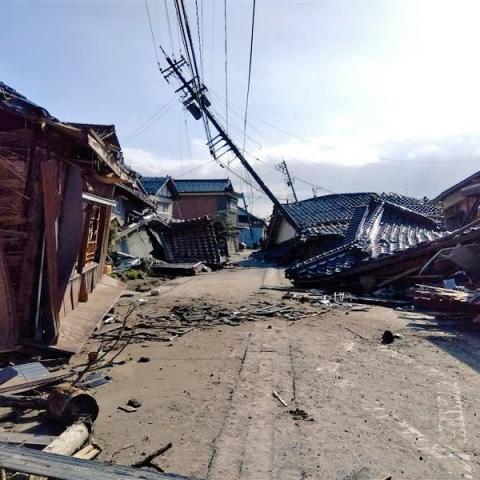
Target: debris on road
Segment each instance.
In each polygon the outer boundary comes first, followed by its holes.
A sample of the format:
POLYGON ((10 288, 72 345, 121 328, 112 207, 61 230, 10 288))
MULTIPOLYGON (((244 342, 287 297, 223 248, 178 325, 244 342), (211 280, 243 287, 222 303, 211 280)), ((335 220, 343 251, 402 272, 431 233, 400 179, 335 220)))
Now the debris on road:
POLYGON ((382 336, 382 344, 389 344, 393 343, 394 339, 394 334, 389 330, 385 330, 382 336))
POLYGON ((121 405, 117 407, 118 409, 128 413, 132 413, 137 412, 137 408, 134 407, 129 405, 121 405))
POLYGON ((274 390, 272 393, 273 397, 277 399, 284 407, 288 407, 288 405, 278 393, 274 390))
POLYGON ((305 410, 298 408, 297 408, 293 410, 289 410, 289 414, 291 415, 294 420, 298 420, 314 422, 314 418, 309 415, 305 410))
POLYGON ((136 468, 151 467, 161 472, 165 471, 161 467, 151 462, 156 458, 172 448, 172 444, 171 442, 166 445, 146 456, 146 457, 131 464, 131 466, 136 468))

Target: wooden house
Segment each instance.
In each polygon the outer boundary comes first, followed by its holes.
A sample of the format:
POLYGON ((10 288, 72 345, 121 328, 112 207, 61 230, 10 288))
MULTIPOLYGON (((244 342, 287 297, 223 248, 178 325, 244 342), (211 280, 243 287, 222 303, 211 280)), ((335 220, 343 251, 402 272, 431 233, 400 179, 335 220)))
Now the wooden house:
POLYGON ((124 285, 104 274, 105 263, 112 209, 115 205, 113 198, 115 184, 132 181, 132 173, 125 167, 113 126, 64 123, 55 118, 46 110, 4 84, 0 82, 0 350, 9 350, 22 343, 34 342, 55 345, 60 349, 70 352, 76 352, 119 295, 124 285))

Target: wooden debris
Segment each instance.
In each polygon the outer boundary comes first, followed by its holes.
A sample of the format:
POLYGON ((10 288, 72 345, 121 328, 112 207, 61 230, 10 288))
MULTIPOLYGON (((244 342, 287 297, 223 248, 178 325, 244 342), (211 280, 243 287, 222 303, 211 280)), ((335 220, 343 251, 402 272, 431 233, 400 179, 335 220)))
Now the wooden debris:
POLYGON ((284 407, 288 407, 288 405, 278 393, 274 390, 272 393, 273 397, 277 399, 284 407))
POLYGON ((15 432, 0 432, 0 442, 5 443, 14 444, 18 444, 36 446, 41 446, 45 447, 55 440, 56 436, 37 434, 33 433, 15 432))
POLYGON ((91 460, 95 458, 100 454, 101 450, 101 449, 98 445, 90 444, 77 451, 73 456, 73 457, 82 459, 87 460, 91 460))
POLYGON ((43 451, 48 453, 52 453, 69 456, 74 454, 77 451, 85 444, 89 437, 90 433, 89 429, 85 423, 79 422, 70 426, 59 436, 46 447, 43 451))
POLYGON ((138 409, 129 405, 121 405, 117 407, 118 409, 128 413, 132 413, 137 412, 138 409))
POLYGON ((171 448, 172 448, 172 444, 170 441, 170 443, 146 456, 146 457, 138 461, 131 464, 131 466, 136 468, 140 468, 148 466, 152 467, 156 469, 160 468, 156 465, 151 463, 155 458, 164 453, 171 448))
POLYGON ((58 455, 26 448, 5 444, 0 444, 0 465, 7 470, 63 480, 116 480, 120 479, 125 480, 141 479, 146 480, 189 480, 188 477, 181 476, 169 473, 164 475, 158 472, 151 472, 132 467, 120 465, 112 465, 94 460, 86 460, 62 455, 58 455))

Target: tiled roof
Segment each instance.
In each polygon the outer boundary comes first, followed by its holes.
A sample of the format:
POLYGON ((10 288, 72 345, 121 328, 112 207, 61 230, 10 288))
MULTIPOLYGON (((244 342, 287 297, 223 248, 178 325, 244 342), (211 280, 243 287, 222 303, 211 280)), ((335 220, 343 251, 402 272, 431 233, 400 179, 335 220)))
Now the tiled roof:
POLYGON ((233 192, 233 187, 230 179, 174 179, 173 181, 179 193, 210 193, 233 192))
POLYGON ((148 195, 155 195, 158 191, 158 190, 164 186, 166 182, 171 178, 167 176, 161 177, 140 177, 140 181, 148 195))
POLYGON ((51 116, 47 110, 31 101, 26 97, 4 83, 0 81, 0 103, 5 104, 9 108, 23 114, 29 111, 32 111, 39 115, 44 116, 53 120, 58 121, 58 120, 51 116))
POLYGON ((304 280, 321 279, 353 269, 365 263, 389 256, 408 249, 413 248, 439 238, 447 234, 428 216, 387 201, 378 198, 372 200, 368 206, 357 208, 352 216, 350 227, 346 233, 344 243, 337 248, 302 262, 287 270, 287 276, 298 281, 304 280))
POLYGON ((299 202, 284 205, 288 212, 302 229, 305 236, 334 234, 339 235, 344 235, 353 217, 356 208, 366 206, 373 200, 382 200, 430 217, 438 223, 443 223, 442 210, 431 202, 392 193, 377 194, 372 192, 334 194, 317 197, 299 202))

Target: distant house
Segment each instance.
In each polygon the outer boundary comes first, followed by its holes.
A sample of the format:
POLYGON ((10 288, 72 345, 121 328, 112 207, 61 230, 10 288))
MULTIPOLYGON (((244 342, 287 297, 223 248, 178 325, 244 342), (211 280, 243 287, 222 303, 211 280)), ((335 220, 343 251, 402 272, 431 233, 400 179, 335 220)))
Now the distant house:
POLYGON ((178 199, 178 192, 172 179, 168 176, 162 177, 141 177, 140 181, 143 188, 150 199, 156 206, 157 214, 158 214, 165 219, 170 219, 173 215, 173 201, 178 199))
POLYGON ((207 216, 214 218, 220 215, 225 215, 232 225, 236 225, 237 219, 237 206, 240 195, 235 192, 230 179, 177 179, 173 180, 178 193, 178 199, 174 201, 173 212, 174 218, 185 220, 207 216))
POLYGON ((265 233, 266 222, 250 213, 242 207, 238 207, 237 214, 237 225, 239 229, 239 241, 246 244, 249 247, 260 245, 265 233))
POLYGON ((421 200, 393 193, 386 193, 360 192, 328 195, 316 197, 298 202, 284 205, 297 226, 299 234, 288 221, 275 208, 268 228, 265 248, 273 251, 277 250, 282 257, 288 258, 290 254, 294 254, 296 258, 308 258, 342 245, 351 223, 355 220, 354 215, 358 207, 365 207, 373 201, 387 202, 397 206, 431 218, 440 225, 444 222, 441 209, 428 200, 421 200))
POLYGON ((444 211, 446 229, 452 230, 463 226, 480 217, 479 206, 480 208, 480 170, 439 194, 434 200, 442 202, 444 211))
POLYGON ((235 192, 231 180, 227 179, 175 179, 174 182, 179 197, 174 201, 173 208, 173 216, 175 219, 188 220, 207 216, 217 220, 224 219, 226 224, 221 228, 224 229, 228 225, 224 240, 218 238, 222 254, 227 255, 237 250, 237 232, 235 229, 237 225, 237 219, 238 199, 242 196, 235 192))

